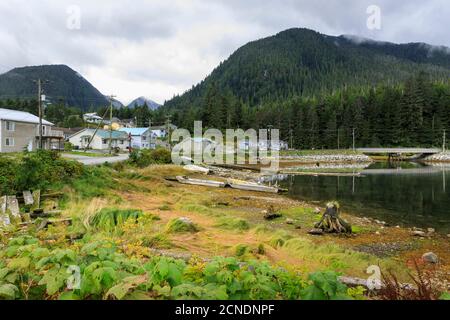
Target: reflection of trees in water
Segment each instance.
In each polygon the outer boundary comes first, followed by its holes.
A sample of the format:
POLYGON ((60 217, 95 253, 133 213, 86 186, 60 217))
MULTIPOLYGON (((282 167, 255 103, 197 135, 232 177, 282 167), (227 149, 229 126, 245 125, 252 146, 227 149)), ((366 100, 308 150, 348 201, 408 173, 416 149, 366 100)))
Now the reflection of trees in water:
POLYGON ((288 186, 293 197, 304 199, 323 201, 339 200, 345 209, 366 215, 390 220, 394 223, 400 221, 407 223, 445 228, 450 228, 438 222, 447 220, 450 206, 450 197, 447 191, 450 177, 450 173, 445 171, 420 174, 406 174, 408 170, 402 174, 373 174, 361 177, 299 176, 291 176, 284 179, 284 184, 288 186))

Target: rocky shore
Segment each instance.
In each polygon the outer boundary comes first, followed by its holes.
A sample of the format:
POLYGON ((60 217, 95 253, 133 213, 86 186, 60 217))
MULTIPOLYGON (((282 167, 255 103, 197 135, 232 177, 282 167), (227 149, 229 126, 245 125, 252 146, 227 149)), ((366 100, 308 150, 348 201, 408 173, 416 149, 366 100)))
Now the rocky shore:
POLYGON ((302 155, 284 156, 280 157, 280 161, 293 161, 301 163, 370 163, 374 161, 371 158, 365 155, 361 154, 335 154, 331 155, 302 155))
POLYGON ((450 152, 444 152, 442 153, 436 154, 425 158, 425 161, 434 162, 450 162, 450 152))

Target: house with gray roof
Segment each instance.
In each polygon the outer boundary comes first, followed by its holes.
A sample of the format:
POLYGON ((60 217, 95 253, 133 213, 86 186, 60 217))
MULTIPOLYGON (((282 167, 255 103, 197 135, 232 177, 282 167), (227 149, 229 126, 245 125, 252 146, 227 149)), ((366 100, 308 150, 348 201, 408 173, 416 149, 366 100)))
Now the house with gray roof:
MULTIPOLYGON (((86 149, 89 145, 89 149, 98 150, 109 150, 110 134, 109 130, 100 130, 90 129, 84 129, 70 136, 68 140, 71 144, 80 149, 86 149)), ((122 151, 126 151, 129 145, 129 137, 127 133, 120 131, 112 131, 112 148, 116 149, 120 149, 122 151)))
MULTIPOLYGON (((27 112, 5 109, 0 108, 0 152, 3 153, 20 152, 25 150, 34 151, 38 148, 39 142, 39 118, 36 116, 27 112)), ((62 131, 56 130, 54 128, 54 124, 43 119, 42 122, 42 143, 43 149, 52 150, 59 150, 64 148, 64 135, 62 131)))

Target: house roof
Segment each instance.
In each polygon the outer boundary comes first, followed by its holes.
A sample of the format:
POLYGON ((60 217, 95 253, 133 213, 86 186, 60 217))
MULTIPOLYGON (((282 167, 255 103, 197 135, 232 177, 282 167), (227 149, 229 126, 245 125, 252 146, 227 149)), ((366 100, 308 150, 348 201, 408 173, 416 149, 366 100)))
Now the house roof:
MULTIPOLYGON (((27 112, 5 109, 0 108, 0 119, 3 120, 22 122, 35 124, 39 124, 39 117, 27 112)), ((43 119, 41 124, 45 125, 54 126, 54 124, 50 122, 43 119)))
MULTIPOLYGON (((152 126, 151 129, 154 130, 165 130, 163 131, 167 130, 167 126, 165 125, 161 125, 159 126, 152 126)), ((171 130, 175 130, 179 128, 178 127, 172 124, 170 126, 171 130)))
POLYGON ((124 133, 131 134, 133 136, 141 136, 146 133, 149 129, 150 128, 123 128, 118 131, 126 132, 124 133))
MULTIPOLYGON (((128 136, 125 132, 119 131, 112 131, 112 138, 115 139, 122 139, 127 140, 128 136)), ((103 139, 109 139, 110 135, 110 131, 108 130, 103 130, 99 129, 96 134, 96 136, 98 136, 103 139)), ((71 136, 70 137, 70 138, 81 133, 83 133, 88 136, 94 135, 95 129, 85 129, 83 130, 78 132, 71 136)))

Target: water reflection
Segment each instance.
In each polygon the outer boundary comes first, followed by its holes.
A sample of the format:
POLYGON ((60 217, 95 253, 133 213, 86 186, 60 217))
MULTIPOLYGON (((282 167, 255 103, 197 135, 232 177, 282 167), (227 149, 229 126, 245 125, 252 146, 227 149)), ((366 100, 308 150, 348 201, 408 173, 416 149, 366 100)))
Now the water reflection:
POLYGON ((450 196, 447 189, 450 177, 450 165, 431 165, 415 163, 375 163, 363 170, 360 176, 304 176, 280 175, 264 178, 272 184, 278 183, 283 187, 289 188, 289 193, 292 197, 303 200, 325 202, 336 199, 341 202, 344 210, 363 216, 367 216, 387 221, 392 224, 399 224, 407 226, 433 227, 442 232, 450 232, 450 196))

